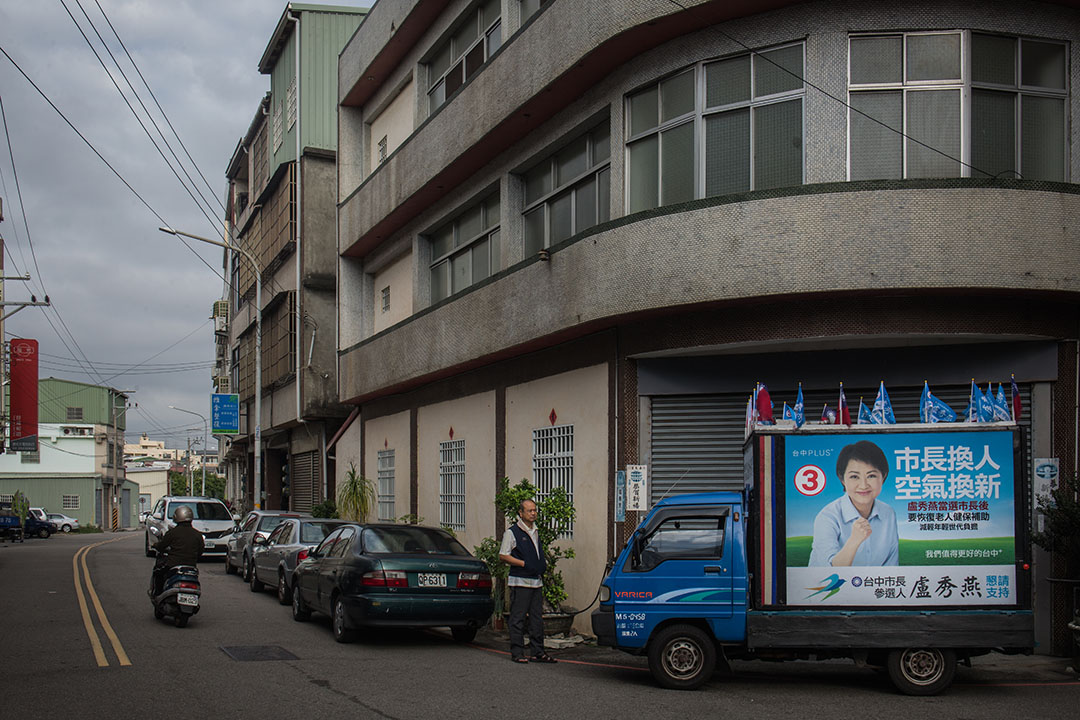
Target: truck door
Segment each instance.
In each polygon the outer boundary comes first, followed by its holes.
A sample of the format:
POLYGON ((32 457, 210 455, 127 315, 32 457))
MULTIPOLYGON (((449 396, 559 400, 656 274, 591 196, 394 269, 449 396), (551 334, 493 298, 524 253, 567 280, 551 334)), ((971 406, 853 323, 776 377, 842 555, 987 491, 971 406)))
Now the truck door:
MULTIPOLYGON (((730 506, 675 506, 660 512, 633 538, 631 552, 619 582, 613 589, 617 607, 627 609, 627 620, 639 621, 622 627, 643 632, 646 637, 657 624, 671 618, 702 618, 714 621, 733 617, 732 511, 730 506)), ((620 624, 617 610, 617 630, 622 640, 626 637, 620 624)))

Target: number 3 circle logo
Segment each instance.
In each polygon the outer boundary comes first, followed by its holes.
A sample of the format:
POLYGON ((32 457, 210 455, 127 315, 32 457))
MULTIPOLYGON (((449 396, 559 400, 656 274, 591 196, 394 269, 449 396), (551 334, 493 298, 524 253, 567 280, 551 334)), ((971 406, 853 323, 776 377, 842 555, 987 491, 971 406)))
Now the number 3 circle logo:
POLYGON ((826 475, 820 468, 814 465, 805 465, 796 472, 794 478, 795 486, 798 492, 805 496, 816 496, 824 490, 826 482, 826 475))

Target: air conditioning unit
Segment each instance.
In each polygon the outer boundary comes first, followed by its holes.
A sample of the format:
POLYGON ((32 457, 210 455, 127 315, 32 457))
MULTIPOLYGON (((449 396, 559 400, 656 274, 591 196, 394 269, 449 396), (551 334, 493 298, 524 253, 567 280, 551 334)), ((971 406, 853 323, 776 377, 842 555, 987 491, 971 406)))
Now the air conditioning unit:
POLYGON ((213 302, 212 313, 212 317, 216 318, 221 317, 229 318, 229 300, 218 300, 213 302))
POLYGON ((214 318, 215 329, 215 333, 222 335, 228 334, 228 316, 215 316, 214 318))
POLYGON ((231 378, 228 376, 219 376, 214 379, 215 388, 218 393, 231 393, 231 378))

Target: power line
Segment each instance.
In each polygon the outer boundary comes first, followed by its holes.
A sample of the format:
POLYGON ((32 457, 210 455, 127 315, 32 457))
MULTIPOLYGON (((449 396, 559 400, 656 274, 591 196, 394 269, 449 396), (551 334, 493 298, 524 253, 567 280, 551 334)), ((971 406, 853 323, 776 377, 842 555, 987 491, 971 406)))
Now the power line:
MULTIPOLYGON (((732 42, 738 45, 755 57, 765 61, 784 72, 799 80, 807 86, 816 90, 826 97, 839 103, 849 110, 856 113, 905 139, 910 141, 961 165, 988 176, 995 176, 926 143, 921 141, 854 107, 845 100, 836 96, 808 80, 804 76, 787 68, 758 52, 722 29, 719 24, 715 24, 710 27, 732 42)), ((671 4, 685 11, 689 9, 675 0, 667 0, 671 4)))

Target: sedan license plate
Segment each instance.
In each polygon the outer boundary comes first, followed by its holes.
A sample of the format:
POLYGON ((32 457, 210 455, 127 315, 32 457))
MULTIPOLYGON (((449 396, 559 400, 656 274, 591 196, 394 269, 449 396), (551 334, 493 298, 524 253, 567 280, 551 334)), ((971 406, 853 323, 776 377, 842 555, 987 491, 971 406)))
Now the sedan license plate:
POLYGON ((418 573, 418 587, 446 587, 447 585, 446 575, 441 573, 418 573))
POLYGON ((199 596, 194 594, 186 593, 179 593, 177 596, 177 600, 178 604, 183 605, 197 607, 199 604, 199 596))
POLYGON ((212 549, 216 547, 216 543, 212 540, 204 539, 204 549, 212 549))

